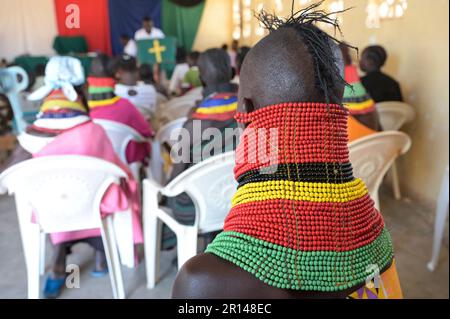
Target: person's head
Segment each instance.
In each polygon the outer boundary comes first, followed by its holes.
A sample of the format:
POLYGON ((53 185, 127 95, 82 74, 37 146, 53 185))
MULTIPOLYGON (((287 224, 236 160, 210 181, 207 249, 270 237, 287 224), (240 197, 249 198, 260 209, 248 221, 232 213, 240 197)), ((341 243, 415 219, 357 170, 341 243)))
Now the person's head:
POLYGON ((130 39, 130 37, 128 35, 124 34, 123 33, 120 37, 120 42, 123 48, 124 47, 128 44, 128 43, 130 39))
POLYGON ((139 68, 139 79, 145 83, 148 84, 153 84, 154 80, 153 79, 153 69, 151 65, 147 64, 141 64, 139 68))
POLYGON ((194 52, 190 52, 187 56, 187 63, 188 63, 190 67, 197 66, 198 61, 200 54, 198 51, 192 51, 194 52))
POLYGON ((242 46, 238 51, 236 61, 236 68, 237 74, 239 74, 244 60, 251 48, 247 46, 242 46))
POLYGON ((36 64, 35 71, 35 76, 38 77, 45 76, 45 64, 38 64, 37 66, 36 64))
POLYGON ((178 47, 176 53, 176 60, 177 64, 184 63, 186 62, 187 57, 186 50, 182 47, 178 47))
POLYGON ((228 51, 228 45, 227 44, 223 44, 221 48, 223 49, 221 50, 228 51))
POLYGON ((43 99, 49 95, 52 92, 56 90, 62 90, 67 99, 74 101, 78 98, 82 99, 84 105, 87 105, 84 92, 85 77, 84 70, 81 63, 77 58, 65 56, 55 56, 50 58, 45 68, 45 81, 46 85, 38 89, 29 95, 27 99, 34 101, 43 99))
POLYGON ((306 10, 284 20, 261 11, 259 18, 270 32, 268 36, 265 37, 249 51, 243 63, 240 74, 239 104, 238 108, 240 112, 248 113, 266 106, 286 102, 324 102, 341 104, 345 83, 343 76, 343 61, 341 52, 335 40, 329 35, 314 25, 317 21, 337 26, 337 22, 327 17, 324 12, 306 10))
POLYGON ((90 76, 97 77, 113 77, 114 75, 114 67, 113 62, 111 58, 105 54, 97 54, 92 60, 90 70, 90 76))
POLYGON ((238 40, 233 40, 231 46, 231 50, 235 52, 237 52, 239 47, 239 43, 238 40))
POLYGON ((200 78, 204 87, 210 87, 215 86, 221 84, 229 83, 232 77, 232 71, 228 54, 221 49, 210 49, 200 54, 198 61, 198 65, 200 74, 200 78))
POLYGON ((114 67, 115 71, 115 78, 120 82, 127 82, 122 84, 124 84, 137 81, 138 76, 138 72, 137 63, 135 58, 128 55, 121 55, 117 60, 114 67))
POLYGON ((384 65, 387 59, 387 53, 385 49, 381 46, 377 45, 373 45, 368 47, 364 49, 361 56, 360 65, 361 70, 365 72, 371 72, 380 70, 384 65))
POLYGON ((339 47, 341 51, 345 66, 350 65, 353 63, 352 61, 352 58, 350 52, 350 50, 348 44, 344 43, 341 43, 340 42, 339 47))
POLYGON ((142 28, 146 30, 147 33, 151 33, 153 26, 153 19, 147 16, 143 18, 142 23, 142 28))

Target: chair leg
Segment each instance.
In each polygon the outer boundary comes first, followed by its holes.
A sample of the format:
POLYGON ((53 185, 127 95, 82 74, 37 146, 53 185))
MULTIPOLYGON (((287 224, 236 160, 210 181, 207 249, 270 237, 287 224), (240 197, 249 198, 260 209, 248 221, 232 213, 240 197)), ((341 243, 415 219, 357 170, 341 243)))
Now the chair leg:
POLYGON ((162 224, 155 214, 148 212, 144 214, 144 233, 145 243, 144 248, 146 264, 147 288, 152 289, 154 288, 159 278, 160 266, 160 254, 161 250, 162 230, 162 224))
POLYGON ((397 200, 400 200, 401 198, 400 184, 399 179, 398 172, 396 164, 396 162, 394 162, 391 167, 392 186, 394 194, 394 198, 397 200))
POLYGON ((430 261, 427 266, 430 271, 434 271, 436 267, 439 258, 442 240, 444 234, 445 228, 445 224, 449 211, 448 212, 449 206, 449 173, 447 168, 447 171, 443 181, 437 205, 436 214, 435 226, 434 233, 434 237, 432 253, 432 257, 430 261))
POLYGON ((102 235, 107 262, 110 276, 113 293, 115 299, 124 299, 125 295, 122 275, 120 259, 115 237, 112 219, 112 217, 110 216, 102 220, 103 226, 102 231, 102 235))
POLYGON ((192 227, 185 227, 182 233, 177 233, 177 246, 178 270, 180 270, 184 263, 197 254, 197 239, 198 233, 196 228, 192 227))
POLYGON ((42 231, 40 238, 40 274, 41 276, 45 274, 46 258, 46 234, 43 232, 42 231))
POLYGON ((39 299, 40 291, 40 272, 41 242, 40 240, 41 236, 40 227, 36 224, 30 224, 29 230, 29 242, 27 243, 29 251, 28 250, 27 267, 28 289, 28 299, 39 299))
POLYGON ((25 199, 17 192, 15 196, 16 209, 18 217, 20 231, 27 273, 27 277, 28 299, 38 299, 40 294, 40 272, 41 242, 41 237, 40 226, 31 222, 32 210, 25 199))

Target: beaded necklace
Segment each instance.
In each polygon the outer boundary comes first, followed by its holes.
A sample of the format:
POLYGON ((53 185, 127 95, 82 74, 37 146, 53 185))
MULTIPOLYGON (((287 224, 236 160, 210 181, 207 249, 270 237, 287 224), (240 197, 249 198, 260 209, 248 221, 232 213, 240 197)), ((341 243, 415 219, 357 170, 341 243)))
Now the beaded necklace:
POLYGON ((233 119, 236 112, 237 106, 237 98, 236 93, 214 93, 202 101, 195 111, 192 115, 193 119, 203 120, 224 121, 228 121, 233 119))
POLYGON ((374 204, 362 180, 353 177, 351 164, 349 163, 346 131, 347 111, 338 105, 318 103, 284 103, 266 107, 247 114, 237 113, 235 119, 248 124, 236 152, 235 177, 239 184, 238 189, 232 200, 232 208, 225 221, 224 230, 207 248, 206 252, 214 254, 235 264, 269 285, 283 289, 330 292, 342 291, 363 284, 368 274, 366 270, 369 265, 377 265, 380 270, 389 266, 393 258, 393 250, 389 232, 385 229, 382 215, 374 208, 374 204), (252 156, 252 152, 266 151, 275 147, 277 152, 271 162, 252 156), (278 130, 277 142, 274 147, 268 128, 278 130))
POLYGON ((362 84, 359 76, 357 70, 356 66, 352 65, 345 66, 345 80, 351 85, 345 87, 343 99, 343 103, 348 110, 351 115, 358 115, 370 113, 375 111, 375 103, 366 90, 362 84))
POLYGON ((114 79, 105 77, 88 77, 87 81, 89 85, 88 90, 88 104, 89 108, 93 108, 111 105, 115 103, 120 100, 120 97, 115 95, 114 91, 115 83, 114 79))

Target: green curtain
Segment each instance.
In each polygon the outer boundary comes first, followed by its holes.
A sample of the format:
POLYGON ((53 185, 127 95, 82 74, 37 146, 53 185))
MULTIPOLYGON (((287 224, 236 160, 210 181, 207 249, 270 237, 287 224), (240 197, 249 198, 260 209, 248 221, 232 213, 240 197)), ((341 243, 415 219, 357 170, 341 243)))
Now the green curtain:
POLYGON ((198 29, 204 8, 205 4, 205 1, 197 5, 190 7, 179 6, 169 0, 163 0, 162 17, 162 27, 166 36, 172 36, 177 38, 177 46, 183 47, 187 52, 191 51, 198 29))

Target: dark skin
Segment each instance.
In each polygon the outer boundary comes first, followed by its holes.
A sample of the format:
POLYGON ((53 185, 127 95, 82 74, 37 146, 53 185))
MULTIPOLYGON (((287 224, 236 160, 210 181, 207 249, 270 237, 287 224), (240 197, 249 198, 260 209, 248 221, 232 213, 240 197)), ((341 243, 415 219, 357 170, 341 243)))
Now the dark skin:
POLYGON ((144 20, 142 24, 142 26, 146 31, 146 32, 150 34, 152 30, 153 26, 153 21, 149 20, 144 20))
MULTIPOLYGON (((312 58, 300 36, 294 29, 278 29, 259 42, 248 54, 243 64, 241 72, 241 85, 239 91, 239 111, 249 113, 269 105, 285 102, 326 102, 323 94, 315 85, 315 76, 312 58)), ((359 287, 336 293, 327 293, 287 290, 279 289, 266 284, 239 267, 213 254, 206 253, 193 257, 180 270, 175 281, 172 293, 172 297, 176 299, 199 299, 206 298, 229 299, 233 298, 244 299, 251 299, 334 298, 345 298, 359 287)), ((337 84, 333 91, 339 97, 343 96, 344 85, 337 84)), ((332 98, 330 102, 335 103, 342 103, 339 99, 332 98)))

